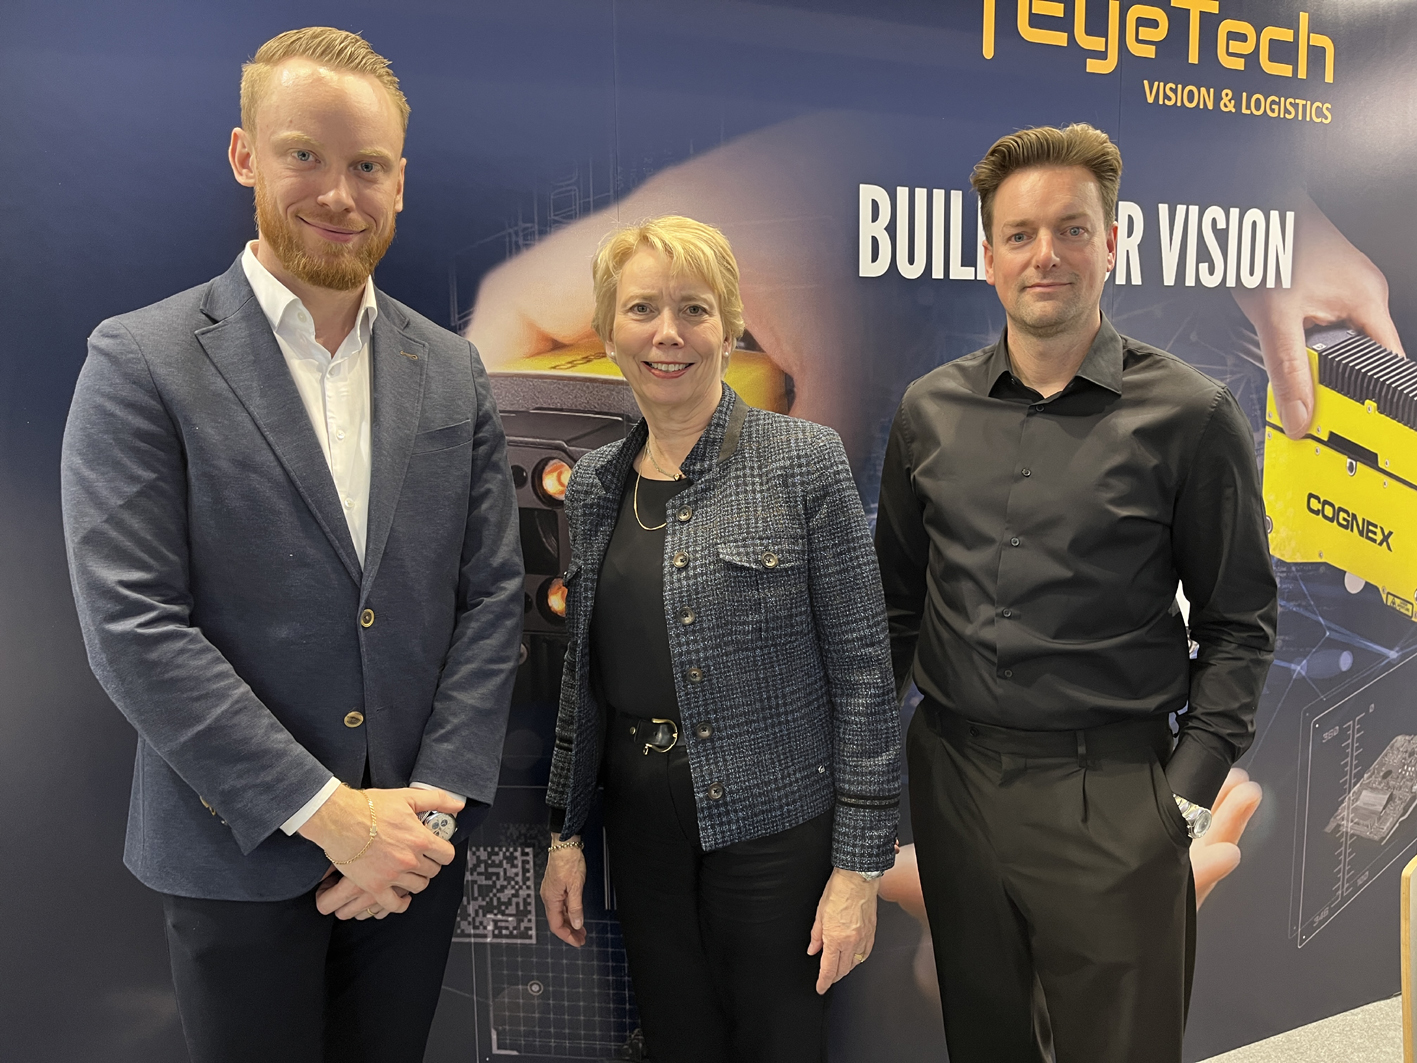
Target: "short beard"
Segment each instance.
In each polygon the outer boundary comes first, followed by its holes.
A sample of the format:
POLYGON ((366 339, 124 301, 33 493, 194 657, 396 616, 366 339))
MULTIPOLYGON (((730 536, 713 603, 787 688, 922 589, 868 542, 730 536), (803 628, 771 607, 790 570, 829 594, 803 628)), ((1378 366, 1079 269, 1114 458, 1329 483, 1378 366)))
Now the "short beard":
POLYGON ((294 228, 279 211, 265 184, 258 175, 255 187, 256 220, 260 238, 266 242, 284 267, 296 278, 312 286, 338 291, 349 291, 364 284, 388 249, 395 235, 395 217, 391 212, 384 231, 375 233, 358 248, 351 248, 330 242, 324 255, 309 252, 294 228))

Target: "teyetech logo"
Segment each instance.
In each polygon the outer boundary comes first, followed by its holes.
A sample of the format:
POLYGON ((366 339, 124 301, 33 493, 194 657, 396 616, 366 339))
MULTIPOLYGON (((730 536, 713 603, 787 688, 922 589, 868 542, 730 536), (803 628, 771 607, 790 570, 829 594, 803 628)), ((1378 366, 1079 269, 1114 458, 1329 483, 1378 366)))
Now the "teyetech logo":
MULTIPOLYGON (((1299 12, 1297 26, 1266 26, 1259 28, 1245 20, 1227 18, 1204 25, 1202 16, 1220 14, 1220 0, 1170 0, 1170 7, 1186 12, 1187 31, 1188 62, 1199 65, 1202 38, 1213 40, 1216 59, 1225 69, 1245 71, 1248 57, 1254 56, 1263 72, 1278 77, 1308 79, 1311 57, 1315 59, 1315 74, 1321 61, 1326 84, 1334 82, 1335 48, 1332 38, 1311 30, 1309 12, 1299 12)), ((1171 27, 1167 9, 1151 4, 1130 4, 1123 19, 1120 0, 1107 0, 1106 35, 1088 32, 1087 0, 1072 0, 1072 40, 1084 50, 1103 54, 1104 58, 1086 59, 1086 71, 1105 75, 1116 70, 1121 37, 1130 53, 1141 58, 1156 58, 1156 44, 1166 39, 1171 27)), ((1059 0, 1017 0, 1017 32, 1022 39, 1033 44, 1069 47, 1068 4, 1059 0)), ((988 60, 995 56, 996 0, 984 0, 982 55, 988 60)), ((1101 17, 1094 20, 1100 30, 1101 17)))
POLYGON ((1384 528, 1379 524, 1366 518, 1311 491, 1307 496, 1306 505, 1309 513, 1344 530, 1348 530, 1368 541, 1393 552, 1391 540, 1395 530, 1384 528))

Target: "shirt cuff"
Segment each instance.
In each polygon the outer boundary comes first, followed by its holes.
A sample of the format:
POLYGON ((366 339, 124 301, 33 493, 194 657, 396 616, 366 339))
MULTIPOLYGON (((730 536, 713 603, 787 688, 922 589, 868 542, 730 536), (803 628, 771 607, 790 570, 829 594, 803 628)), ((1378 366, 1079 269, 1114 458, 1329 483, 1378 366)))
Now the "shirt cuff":
POLYGON ((467 800, 466 795, 461 795, 442 787, 437 787, 433 785, 419 781, 414 781, 410 783, 410 788, 429 789, 427 790, 439 789, 453 797, 458 798, 466 806, 467 800))
POLYGON ((305 824, 323 805, 338 788, 340 784, 338 779, 332 776, 319 791, 318 791, 293 815, 281 825, 281 830, 288 836, 294 836, 305 824))

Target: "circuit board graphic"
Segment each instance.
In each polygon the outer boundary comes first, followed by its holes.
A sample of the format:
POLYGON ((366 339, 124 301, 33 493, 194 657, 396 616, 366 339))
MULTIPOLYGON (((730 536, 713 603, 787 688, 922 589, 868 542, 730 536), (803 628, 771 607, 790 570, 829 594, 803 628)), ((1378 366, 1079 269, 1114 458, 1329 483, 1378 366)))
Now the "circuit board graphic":
POLYGON ((1410 812, 1417 797, 1417 736, 1399 735, 1392 740, 1348 795, 1326 827, 1326 833, 1345 832, 1383 844, 1389 841, 1397 827, 1410 812))

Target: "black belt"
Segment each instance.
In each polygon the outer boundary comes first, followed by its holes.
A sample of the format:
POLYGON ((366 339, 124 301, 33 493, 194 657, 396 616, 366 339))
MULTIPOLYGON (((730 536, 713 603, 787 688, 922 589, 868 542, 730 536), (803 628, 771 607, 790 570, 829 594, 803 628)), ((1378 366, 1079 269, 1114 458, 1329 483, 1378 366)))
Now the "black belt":
POLYGON ((1092 756, 1135 757, 1152 751, 1164 765, 1171 752, 1173 740, 1167 715, 1153 715, 1075 730, 1021 730, 969 720, 926 696, 919 705, 931 730, 940 737, 956 745, 974 745, 1002 755, 1035 759, 1076 757, 1082 765, 1092 756))
POLYGON ((667 753, 677 745, 680 736, 678 725, 675 720, 632 716, 622 713, 617 713, 617 726, 628 726, 630 736, 638 739, 644 743, 642 753, 646 755, 652 750, 662 753, 667 753))

